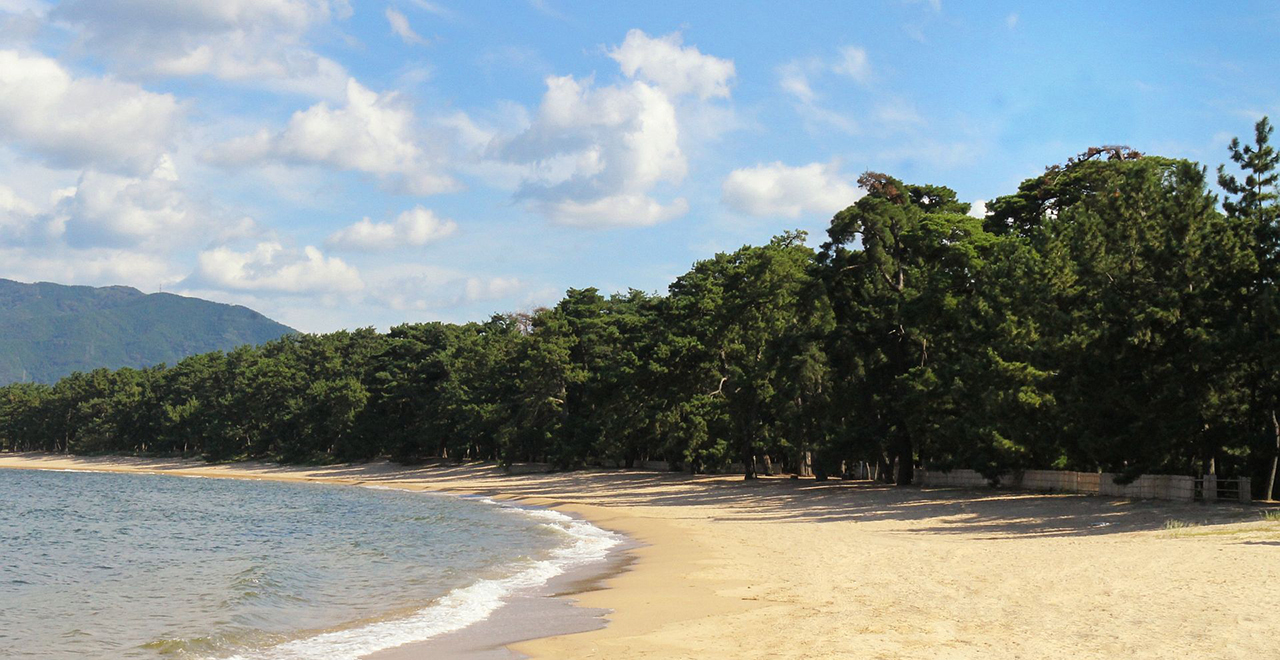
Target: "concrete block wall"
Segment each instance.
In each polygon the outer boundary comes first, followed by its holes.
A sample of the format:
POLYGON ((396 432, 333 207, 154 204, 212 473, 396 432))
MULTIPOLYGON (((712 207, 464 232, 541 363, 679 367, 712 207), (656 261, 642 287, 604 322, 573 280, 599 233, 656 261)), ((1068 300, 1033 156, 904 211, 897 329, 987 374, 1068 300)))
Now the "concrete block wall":
POLYGON ((949 472, 918 470, 916 475, 921 485, 934 486, 965 487, 982 487, 988 485, 988 480, 976 471, 968 469, 957 469, 949 472))
POLYGON ((1065 471, 1037 470, 1029 470, 1022 473, 1020 480, 1014 474, 1002 479, 1002 482, 1014 487, 1035 490, 1059 492, 1081 492, 1080 479, 1081 473, 1065 471))
POLYGON ((1076 476, 1078 492, 1087 493, 1095 493, 1099 492, 1101 480, 1101 474, 1096 472, 1090 473, 1076 472, 1076 476))
MULTIPOLYGON (((1189 502, 1195 499, 1196 478, 1190 476, 1174 475, 1143 475, 1130 484, 1120 485, 1114 483, 1115 474, 1043 470, 1027 470, 1020 475, 1010 474, 1002 476, 1001 484, 1008 487, 1031 490, 1088 494, 1130 498, 1158 499, 1189 502)), ((926 486, 981 487, 988 485, 986 478, 973 470, 959 469, 945 473, 938 471, 918 470, 919 483, 926 486)), ((1243 490, 1247 493, 1247 482, 1243 490)))
POLYGON ((1143 475, 1131 483, 1123 485, 1113 483, 1115 475, 1108 473, 1101 473, 1098 494, 1108 496, 1147 499, 1159 499, 1190 502, 1195 498, 1195 478, 1190 476, 1176 475, 1143 475))

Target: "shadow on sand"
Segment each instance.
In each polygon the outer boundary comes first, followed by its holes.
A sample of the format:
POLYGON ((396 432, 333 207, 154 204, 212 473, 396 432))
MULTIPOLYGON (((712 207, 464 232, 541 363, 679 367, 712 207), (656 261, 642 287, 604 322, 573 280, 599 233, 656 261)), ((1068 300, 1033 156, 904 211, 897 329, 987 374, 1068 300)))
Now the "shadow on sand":
MULTIPOLYGON (((398 482, 485 495, 545 499, 547 504, 587 504, 609 507, 672 505, 690 508, 691 517, 705 506, 706 518, 782 524, 810 522, 901 522, 901 530, 890 524, 888 530, 906 534, 960 534, 992 538, 1092 536, 1165 529, 1170 520, 1202 527, 1259 521, 1256 508, 1234 504, 1195 504, 989 489, 895 487, 866 481, 815 481, 810 479, 764 478, 749 482, 733 477, 598 469, 513 476, 490 464, 438 461, 414 467, 377 462, 309 468, 253 462, 225 464, 216 468, 263 477, 301 477, 369 484, 398 482)), ((101 467, 140 467, 157 472, 190 470, 207 464, 177 459, 134 459, 130 457, 98 457, 86 459, 101 467)), ((25 454, 22 459, 34 467, 63 459, 57 455, 25 454)), ((1241 540, 1253 544, 1280 545, 1280 541, 1241 540)))

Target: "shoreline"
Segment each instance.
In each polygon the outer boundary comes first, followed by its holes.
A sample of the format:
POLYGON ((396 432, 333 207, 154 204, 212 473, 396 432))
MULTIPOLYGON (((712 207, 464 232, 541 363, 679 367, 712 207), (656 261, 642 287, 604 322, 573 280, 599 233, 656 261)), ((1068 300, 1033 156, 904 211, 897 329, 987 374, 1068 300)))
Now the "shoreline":
POLYGON ((72 469, 362 484, 477 495, 555 509, 635 540, 631 566, 572 598, 580 608, 611 611, 606 628, 510 643, 510 651, 534 658, 842 658, 909 659, 1181 657, 1190 649, 1212 649, 1223 658, 1268 657, 1280 622, 1280 522, 1262 520, 1258 509, 1231 504, 1188 504, 993 490, 894 488, 872 483, 704 476, 609 470, 509 475, 490 465, 439 463, 405 468, 383 462, 322 467, 295 467, 253 463, 211 465, 193 461, 107 457, 84 458, 36 454, 0 454, 0 467, 72 469))
MULTIPOLYGON (((622 538, 601 560, 586 565, 574 566, 555 576, 532 592, 518 593, 507 599, 490 615, 461 629, 360 656, 360 660, 413 660, 425 653, 439 660, 513 660, 531 657, 511 649, 513 645, 544 637, 574 634, 607 627, 610 609, 581 607, 577 600, 582 594, 602 589, 605 582, 628 569, 634 562, 631 552, 641 546, 631 538, 612 530, 606 530, 622 538)), ((481 496, 494 501, 493 506, 515 504, 523 508, 558 510, 525 498, 506 498, 498 494, 399 484, 391 485, 309 473, 314 468, 287 466, 256 462, 212 464, 186 459, 154 459, 138 457, 105 456, 91 457, 38 453, 0 453, 0 469, 127 474, 302 483, 320 483, 357 487, 389 488, 406 492, 441 494, 469 498, 481 496), (276 468, 271 475, 237 471, 236 465, 253 469, 276 468), (208 468, 229 468, 213 472, 208 468), (18 458, 17 464, 5 459, 18 458)), ((565 515, 595 524, 581 515, 558 511, 565 515)))
POLYGON ((581 607, 577 600, 580 594, 600 589, 602 582, 625 570, 628 562, 623 548, 606 558, 604 568, 596 565, 575 568, 551 579, 537 593, 517 595, 509 599, 488 617, 465 628, 423 641, 409 643, 363 656, 360 660, 418 660, 424 657, 442 660, 518 660, 529 657, 512 649, 513 645, 543 637, 575 634, 607 627, 608 610, 581 607))

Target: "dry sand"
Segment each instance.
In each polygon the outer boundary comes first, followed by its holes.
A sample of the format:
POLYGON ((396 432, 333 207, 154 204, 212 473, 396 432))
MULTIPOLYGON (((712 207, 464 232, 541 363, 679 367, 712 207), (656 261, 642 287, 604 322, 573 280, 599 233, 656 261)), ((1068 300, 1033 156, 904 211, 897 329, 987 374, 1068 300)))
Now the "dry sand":
MULTIPOLYGON (((579 595, 583 606, 613 610, 606 629, 518 643, 511 648, 537 658, 662 658, 872 658, 953 659, 1280 658, 1280 522, 1261 521, 1259 509, 1234 505, 1180 504, 982 490, 900 489, 871 484, 773 479, 748 484, 734 478, 605 471, 513 476, 480 465, 404 468, 383 463, 319 468, 291 468, 260 464, 206 465, 190 462, 111 458, 71 458, 40 455, 0 455, 0 467, 70 468, 200 474, 208 476, 396 484, 408 488, 489 494, 557 508, 641 541, 631 569, 605 581, 605 588, 579 595), (1169 520, 1195 525, 1166 529, 1169 520)), ((400 658, 430 657, 412 646, 401 648, 400 658)))

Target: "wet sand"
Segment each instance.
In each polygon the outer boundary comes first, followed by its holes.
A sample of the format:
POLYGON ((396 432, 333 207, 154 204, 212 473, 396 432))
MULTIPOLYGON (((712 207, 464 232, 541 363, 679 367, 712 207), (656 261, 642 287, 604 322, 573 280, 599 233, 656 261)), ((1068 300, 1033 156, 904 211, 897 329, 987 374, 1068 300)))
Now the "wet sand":
MULTIPOLYGON (((573 634, 544 629, 550 636, 514 643, 486 633, 480 649, 499 659, 512 652, 547 659, 584 658, 943 658, 1278 658, 1274 639, 1280 622, 1280 522, 1262 520, 1258 508, 1229 504, 1204 505, 981 490, 894 488, 870 483, 772 479, 746 484, 738 478, 597 470, 558 474, 507 475, 491 466, 443 464, 410 468, 381 463, 302 469, 253 463, 218 465, 166 460, 0 455, 0 467, 40 467, 183 473, 244 478, 336 481, 477 494, 555 508, 638 540, 629 568, 574 596, 580 607, 606 611, 606 627, 573 634)), ((428 643, 402 647, 382 660, 437 657, 428 643)), ((538 609, 517 603, 501 615, 524 623, 538 609)), ((518 638, 541 624, 517 630, 518 638)))
POLYGON ((595 565, 570 571, 552 580, 541 593, 521 595, 511 600, 486 620, 462 630, 419 643, 409 644, 365 656, 365 660, 517 660, 526 656, 511 649, 510 645, 543 637, 564 635, 595 630, 606 627, 609 610, 579 607, 576 598, 582 593, 599 589, 602 581, 625 570, 631 561, 627 551, 633 547, 628 544, 612 553, 604 566, 595 565))

